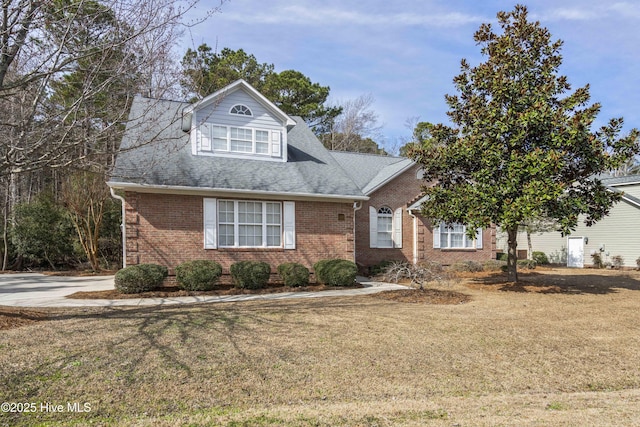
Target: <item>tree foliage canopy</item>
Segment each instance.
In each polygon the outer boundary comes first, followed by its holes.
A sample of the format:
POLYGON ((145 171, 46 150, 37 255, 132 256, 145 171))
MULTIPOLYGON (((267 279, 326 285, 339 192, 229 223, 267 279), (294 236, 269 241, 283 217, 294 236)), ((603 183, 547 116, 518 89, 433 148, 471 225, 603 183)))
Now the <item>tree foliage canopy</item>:
POLYGON ((275 72, 273 64, 259 63, 253 54, 248 54, 241 49, 235 51, 226 47, 217 53, 205 43, 194 50, 188 49, 182 61, 184 77, 181 82, 183 89, 197 98, 202 98, 218 90, 239 79, 243 79, 288 114, 300 116, 313 128, 322 128, 341 112, 340 107, 332 107, 325 105, 331 88, 313 82, 301 72, 293 70, 286 70, 279 73, 275 72))
POLYGON ((584 215, 586 224, 590 225, 607 215, 612 205, 620 199, 620 194, 608 191, 596 176, 617 168, 638 152, 638 131, 634 129, 626 137, 619 137, 623 124, 622 118, 613 119, 596 131, 591 131, 601 104, 590 104, 589 85, 570 93, 571 87, 566 77, 557 74, 563 58, 560 54, 562 40, 552 41, 550 32, 538 22, 528 22, 527 7, 518 4, 512 12, 501 12, 497 15, 501 33, 496 33, 490 24, 483 24, 473 37, 487 60, 472 68, 465 59, 461 63, 461 74, 453 79, 458 95, 447 95, 448 115, 454 125, 421 123, 417 143, 410 146, 409 155, 424 167, 426 181, 433 183, 424 190, 430 201, 423 206, 423 214, 438 221, 466 223, 470 234, 477 228, 497 224, 509 233, 509 271, 511 280, 517 279, 515 264, 517 227, 532 218, 547 218, 556 220, 560 231, 566 234, 575 229, 580 215, 584 215))

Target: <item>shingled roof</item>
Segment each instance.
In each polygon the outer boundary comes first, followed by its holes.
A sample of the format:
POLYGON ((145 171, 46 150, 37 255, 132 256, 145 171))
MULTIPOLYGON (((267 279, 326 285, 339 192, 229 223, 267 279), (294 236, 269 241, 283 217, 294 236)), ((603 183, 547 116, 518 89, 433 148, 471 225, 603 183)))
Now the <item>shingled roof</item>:
POLYGON ((271 162, 253 159, 229 158, 193 155, 189 133, 183 130, 184 111, 193 108, 193 104, 175 101, 151 99, 138 96, 133 101, 127 126, 109 185, 114 188, 128 189, 140 191, 189 192, 221 192, 288 197, 315 197, 357 200, 368 200, 368 195, 415 164, 407 158, 357 153, 328 151, 315 136, 300 117, 293 117, 295 125, 289 128, 287 136, 288 146, 288 157, 286 162, 271 162))
POLYGON ((370 194, 415 164, 407 158, 360 153, 332 151, 331 154, 336 161, 341 165, 344 170, 360 188, 365 195, 370 194))
POLYGON ((126 188, 141 191, 209 191, 280 196, 338 198, 354 200, 367 200, 361 189, 322 145, 300 117, 294 117, 295 125, 288 130, 288 162, 273 162, 250 159, 226 158, 193 155, 189 135, 182 130, 182 111, 192 105, 187 103, 136 97, 133 102, 129 120, 121 146, 122 151, 117 158, 113 174, 108 184, 114 188, 126 188))

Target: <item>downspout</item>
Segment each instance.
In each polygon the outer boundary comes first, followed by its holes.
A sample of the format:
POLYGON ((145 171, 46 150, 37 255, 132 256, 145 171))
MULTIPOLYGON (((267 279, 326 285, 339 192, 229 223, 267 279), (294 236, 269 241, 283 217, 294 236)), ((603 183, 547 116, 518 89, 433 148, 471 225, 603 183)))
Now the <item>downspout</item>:
POLYGON ((353 207, 354 211, 353 222, 353 259, 354 257, 353 262, 356 263, 356 243, 357 245, 356 236, 356 212, 361 209, 363 205, 362 202, 354 202, 353 207))
POLYGON ((122 220, 120 225, 121 229, 122 239, 122 263, 123 268, 126 268, 126 220, 125 201, 123 197, 118 195, 114 193, 114 188, 110 187, 110 192, 112 197, 121 201, 121 216, 122 220))
POLYGON ((417 218, 411 209, 407 209, 408 213, 412 219, 413 231, 413 264, 416 265, 418 261, 418 245, 417 241, 418 239, 418 235, 417 218))

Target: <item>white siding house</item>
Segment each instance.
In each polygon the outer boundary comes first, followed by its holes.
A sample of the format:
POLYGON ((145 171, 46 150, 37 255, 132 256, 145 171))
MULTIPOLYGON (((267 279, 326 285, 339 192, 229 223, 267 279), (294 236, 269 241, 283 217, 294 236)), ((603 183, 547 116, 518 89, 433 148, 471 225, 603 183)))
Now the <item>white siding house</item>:
MULTIPOLYGON (((564 237, 558 232, 540 233, 531 234, 532 250, 544 252, 552 263, 561 263, 573 267, 587 267, 593 265, 591 254, 600 253, 603 262, 611 262, 613 256, 622 256, 625 267, 636 267, 636 261, 640 256, 640 175, 603 179, 603 183, 613 191, 619 191, 623 193, 623 199, 612 208, 609 215, 590 227, 586 226, 581 218, 575 231, 564 237)), ((526 233, 522 232, 518 236, 518 250, 528 250, 528 246, 526 233)), ((503 232, 499 237, 497 242, 498 248, 507 251, 507 244, 506 237, 503 232)))

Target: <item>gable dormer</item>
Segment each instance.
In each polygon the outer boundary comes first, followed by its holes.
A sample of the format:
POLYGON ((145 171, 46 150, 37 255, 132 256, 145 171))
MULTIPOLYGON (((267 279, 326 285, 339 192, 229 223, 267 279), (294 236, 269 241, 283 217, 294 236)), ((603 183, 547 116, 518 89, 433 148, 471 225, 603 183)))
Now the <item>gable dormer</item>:
POLYGON ((183 130, 189 132, 193 155, 240 158, 287 162, 287 131, 295 125, 295 121, 246 82, 242 80, 238 80, 185 109, 183 113, 183 130))

